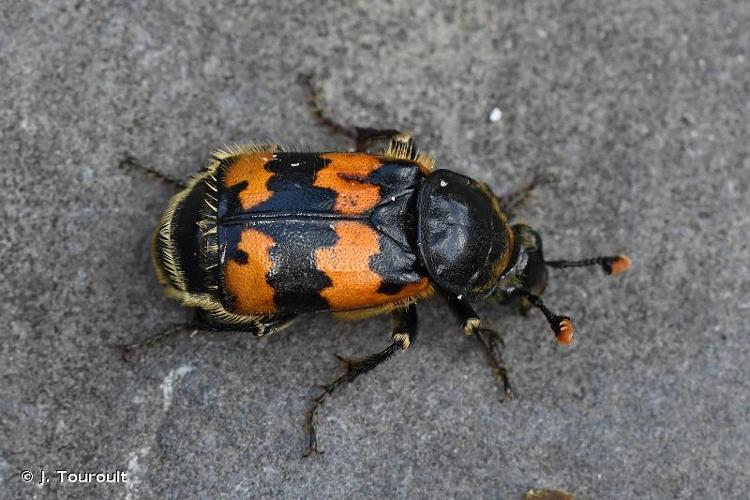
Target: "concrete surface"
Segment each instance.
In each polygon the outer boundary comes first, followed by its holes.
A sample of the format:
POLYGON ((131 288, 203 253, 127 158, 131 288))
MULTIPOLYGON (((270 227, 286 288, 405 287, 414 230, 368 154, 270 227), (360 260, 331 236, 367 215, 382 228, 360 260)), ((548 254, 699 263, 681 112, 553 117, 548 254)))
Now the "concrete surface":
POLYGON ((749 213, 750 4, 742 1, 604 1, 346 2, 255 2, 243 6, 220 2, 4 2, 0 22, 0 142, 3 278, 0 282, 0 498, 460 497, 517 499, 531 487, 560 487, 582 498, 746 498, 750 483, 750 346, 749 213), (480 352, 459 331, 440 300, 421 306, 421 335, 415 348, 336 396, 320 415, 321 459, 303 460, 303 418, 314 383, 329 380, 339 368, 331 352, 353 355, 377 351, 388 342, 389 322, 381 318, 346 325, 321 315, 262 341, 238 333, 184 338, 123 363, 110 346, 150 336, 187 315, 162 295, 149 266, 147 238, 173 189, 138 172, 117 169, 118 160, 127 153, 180 178, 198 170, 213 147, 269 137, 289 145, 330 150, 349 146, 314 123, 296 78, 300 72, 314 72, 327 110, 342 122, 411 129, 439 164, 482 179, 503 193, 543 171, 555 177, 527 204, 520 217, 541 230, 551 259, 626 251, 635 262, 630 274, 610 279, 595 270, 554 271, 546 298, 551 308, 572 314, 579 332, 571 349, 555 345, 540 314, 524 317, 487 303, 480 308, 486 322, 505 332, 518 400, 504 404, 480 352), (127 484, 61 484, 55 475, 43 488, 21 482, 21 470, 87 472, 129 472, 127 484), (495 106, 503 112, 499 123, 488 120, 495 106))

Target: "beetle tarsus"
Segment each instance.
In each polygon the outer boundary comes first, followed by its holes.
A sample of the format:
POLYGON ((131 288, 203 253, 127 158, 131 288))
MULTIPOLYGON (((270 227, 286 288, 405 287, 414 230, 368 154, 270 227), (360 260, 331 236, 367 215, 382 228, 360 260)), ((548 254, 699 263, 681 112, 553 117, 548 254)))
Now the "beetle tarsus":
POLYGON ((324 451, 320 450, 317 448, 317 444, 310 446, 307 451, 303 454, 303 458, 307 458, 313 456, 319 456, 324 454, 324 451))
POLYGON ((487 328, 477 328, 473 335, 475 336, 485 352, 489 364, 503 391, 504 395, 500 402, 514 399, 514 394, 510 380, 508 367, 503 358, 502 353, 504 349, 504 341, 501 335, 494 330, 487 328))
MULTIPOLYGON (((309 439, 308 448, 304 454, 303 453, 303 458, 305 458, 316 455, 322 455, 324 452, 318 449, 317 436, 314 425, 310 423, 316 418, 317 414, 317 408, 308 412, 308 421, 306 425, 306 430, 307 430, 309 439)), ((319 397, 312 400, 317 405, 319 397)))

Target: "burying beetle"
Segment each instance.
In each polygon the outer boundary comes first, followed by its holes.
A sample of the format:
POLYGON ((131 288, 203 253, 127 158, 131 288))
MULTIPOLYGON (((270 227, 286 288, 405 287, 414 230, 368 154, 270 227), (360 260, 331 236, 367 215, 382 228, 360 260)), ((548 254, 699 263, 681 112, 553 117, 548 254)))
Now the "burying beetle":
MULTIPOLYGON (((559 268, 599 265, 610 275, 627 271, 631 262, 626 256, 609 256, 577 261, 544 260, 541 237, 528 225, 507 223, 532 186, 525 189, 505 207, 486 184, 446 169, 435 170, 433 158, 416 150, 411 135, 397 130, 347 129, 327 118, 313 102, 318 118, 335 132, 354 138, 355 152, 288 152, 273 144, 230 147, 213 153, 207 167, 184 184, 171 180, 183 188, 170 201, 152 238, 153 267, 167 295, 198 311, 196 324, 207 329, 248 331, 260 337, 281 330, 302 314, 329 310, 341 319, 356 319, 390 312, 394 321, 392 343, 381 352, 355 359, 340 358, 346 371, 322 390, 305 419, 310 440, 306 455, 318 451, 315 428, 319 407, 335 389, 352 381, 413 344, 417 331, 416 303, 438 293, 445 297, 460 321, 464 332, 478 340, 507 397, 513 394, 502 352, 504 343, 499 333, 483 326, 471 303, 495 297, 501 303, 519 302, 522 308, 536 307, 543 312, 560 344, 571 344, 574 330, 570 317, 552 313, 541 300, 548 278, 548 267, 559 268), (372 152, 377 143, 388 144, 382 152, 372 152)), ((171 331, 129 347, 125 350, 151 344, 175 332, 171 331)))

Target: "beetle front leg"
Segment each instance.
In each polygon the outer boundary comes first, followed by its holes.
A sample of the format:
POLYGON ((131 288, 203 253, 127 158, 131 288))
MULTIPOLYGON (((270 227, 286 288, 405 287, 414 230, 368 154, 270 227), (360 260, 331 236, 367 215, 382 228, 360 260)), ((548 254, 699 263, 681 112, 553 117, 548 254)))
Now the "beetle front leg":
POLYGON ((411 346, 415 338, 417 329, 417 318, 416 307, 412 304, 403 309, 394 310, 392 314, 394 321, 392 337, 392 344, 382 351, 362 358, 352 359, 336 355, 345 370, 343 374, 330 383, 322 386, 323 391, 315 398, 306 419, 306 428, 309 440, 308 449, 304 455, 305 457, 318 453, 322 453, 318 448, 316 429, 317 417, 319 409, 333 392, 339 387, 351 383, 358 377, 370 371, 400 351, 405 351, 411 346))
POLYGON ((503 388, 505 398, 510 399, 514 397, 512 388, 509 377, 509 370, 502 357, 502 352, 505 346, 502 336, 495 330, 481 326, 481 321, 476 313, 470 304, 464 300, 452 295, 447 297, 452 309, 460 321, 465 334, 475 337, 482 347, 485 352, 489 364, 494 374, 503 388))
POLYGON ((550 178, 544 174, 538 174, 528 184, 517 190, 500 197, 499 202, 508 219, 513 219, 517 211, 528 201, 536 187, 550 182, 550 178))

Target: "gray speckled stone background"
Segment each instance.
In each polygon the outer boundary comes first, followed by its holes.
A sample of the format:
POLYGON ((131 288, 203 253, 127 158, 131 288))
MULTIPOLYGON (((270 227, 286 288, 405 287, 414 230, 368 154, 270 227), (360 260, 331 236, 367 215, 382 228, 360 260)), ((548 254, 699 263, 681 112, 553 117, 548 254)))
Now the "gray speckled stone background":
POLYGON ((743 1, 452 1, 260 2, 240 6, 222 2, 4 2, 0 14, 0 169, 2 223, 0 299, 0 497, 214 498, 375 496, 519 498, 529 487, 559 487, 585 498, 746 498, 750 483, 750 347, 749 212, 750 4, 743 1), (499 193, 510 191, 542 171, 552 176, 519 215, 542 232, 548 257, 559 258, 625 251, 634 259, 632 272, 612 279, 595 270, 554 271, 546 297, 550 307, 575 317, 578 341, 570 349, 555 345, 540 314, 525 317, 488 304, 479 308, 486 322, 505 333, 518 399, 504 404, 476 343, 463 336, 439 299, 421 306, 421 334, 416 347, 337 395, 320 415, 321 459, 303 460, 303 416, 315 383, 329 380, 339 368, 331 353, 365 354, 387 344, 390 326, 384 317, 347 325, 319 315, 265 340, 234 333, 180 339, 123 363, 110 346, 146 337, 188 317, 176 304, 164 298, 149 265, 148 238, 173 188, 116 164, 127 153, 180 178, 200 169, 210 150, 226 143, 271 138, 289 145, 330 150, 349 147, 313 122, 297 79, 300 72, 313 72, 328 112, 344 123, 411 129, 442 166, 485 180, 499 193), (128 485, 24 484, 18 476, 22 469, 129 472, 128 485), (500 123, 487 119, 495 106, 504 112, 500 123))

